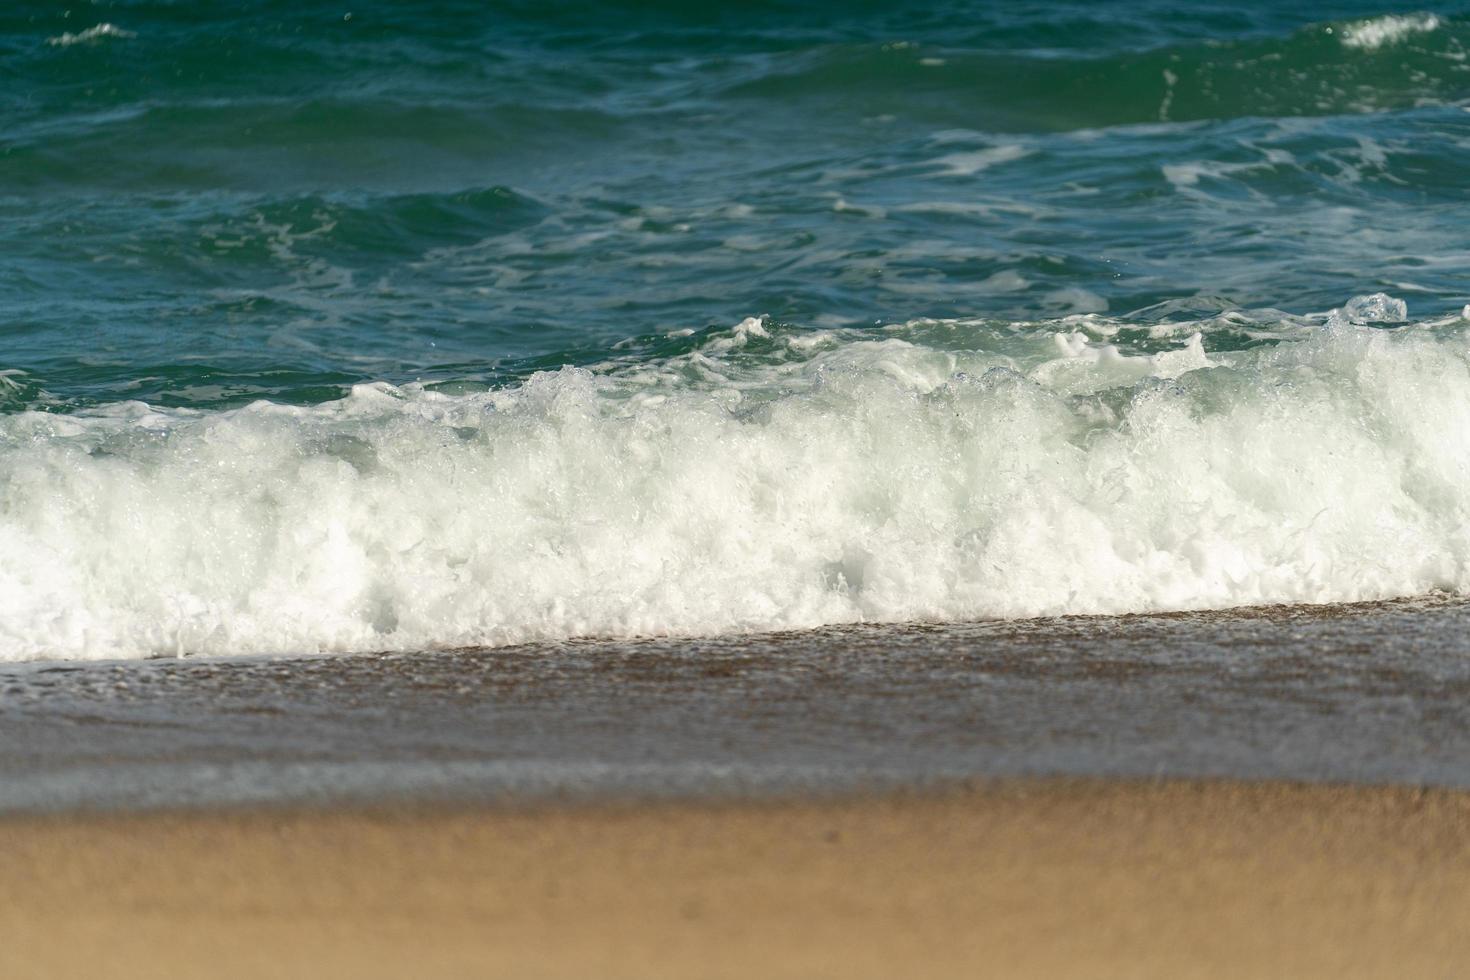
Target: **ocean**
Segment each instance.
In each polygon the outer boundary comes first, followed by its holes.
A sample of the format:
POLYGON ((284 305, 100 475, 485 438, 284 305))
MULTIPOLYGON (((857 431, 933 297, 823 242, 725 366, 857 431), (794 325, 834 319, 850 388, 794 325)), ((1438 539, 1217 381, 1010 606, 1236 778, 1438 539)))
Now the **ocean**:
POLYGON ((945 624, 1463 595, 1470 577, 1470 4, 1153 2, 679 3, 194 4, 119 2, 5 4, 0 23, 0 661, 422 652, 651 637, 737 637, 860 624, 945 624))

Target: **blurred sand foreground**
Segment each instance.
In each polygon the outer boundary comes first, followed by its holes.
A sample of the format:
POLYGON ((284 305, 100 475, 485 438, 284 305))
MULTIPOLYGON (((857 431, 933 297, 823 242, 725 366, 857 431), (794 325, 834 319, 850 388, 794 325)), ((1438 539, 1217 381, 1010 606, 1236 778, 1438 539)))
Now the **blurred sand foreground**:
POLYGON ((1014 780, 928 795, 822 801, 220 812, 7 818, 0 822, 0 975, 7 977, 895 977, 995 976, 1452 975, 1470 969, 1470 794, 1452 791, 1259 783, 1014 780))

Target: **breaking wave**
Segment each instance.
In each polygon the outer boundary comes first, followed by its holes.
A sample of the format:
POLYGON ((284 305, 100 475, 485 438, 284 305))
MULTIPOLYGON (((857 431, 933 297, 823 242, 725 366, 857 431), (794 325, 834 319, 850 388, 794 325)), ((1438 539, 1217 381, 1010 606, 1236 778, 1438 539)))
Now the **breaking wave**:
POLYGON ((69 414, 21 410, 0 419, 0 659, 422 649, 581 637, 767 630, 859 621, 941 620, 1211 608, 1245 604, 1364 600, 1470 587, 1470 329, 1464 317, 1411 324, 1402 303, 1380 294, 1318 317, 1236 312, 1198 320, 1074 316, 1042 323, 924 319, 875 331, 802 331, 759 319, 682 340, 679 351, 540 373, 515 386, 452 395, 420 386, 358 385, 345 399, 305 408, 267 402, 212 413, 125 403, 69 414))

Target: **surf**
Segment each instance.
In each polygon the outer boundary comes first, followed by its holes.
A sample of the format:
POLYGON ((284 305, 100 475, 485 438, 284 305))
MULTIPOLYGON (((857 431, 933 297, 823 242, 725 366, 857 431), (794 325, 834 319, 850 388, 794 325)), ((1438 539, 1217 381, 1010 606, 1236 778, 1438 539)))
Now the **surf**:
POLYGON ((682 338, 664 355, 616 354, 598 365, 538 372, 523 383, 453 394, 418 385, 358 384, 345 398, 307 407, 260 401, 235 410, 203 411, 124 402, 68 413, 23 410, 0 418, 0 659, 434 649, 574 638, 750 632, 857 622, 942 621, 1377 599, 1470 587, 1470 324, 1460 317, 1404 323, 1402 302, 1378 295, 1313 318, 1240 310, 1198 321, 1074 316, 1052 321, 918 320, 871 331, 802 330, 761 319, 682 338))

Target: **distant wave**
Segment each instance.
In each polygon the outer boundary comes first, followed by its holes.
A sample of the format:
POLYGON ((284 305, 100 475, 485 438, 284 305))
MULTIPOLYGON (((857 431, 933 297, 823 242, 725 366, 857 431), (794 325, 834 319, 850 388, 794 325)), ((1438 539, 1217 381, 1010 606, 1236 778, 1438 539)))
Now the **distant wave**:
MULTIPOLYGON (((855 35, 821 43, 774 42, 753 24, 722 39, 699 35, 677 70, 679 96, 691 105, 742 103, 826 103, 876 119, 889 114, 926 117, 934 124, 997 132, 1054 131, 1139 123, 1372 112, 1470 98, 1470 22, 1461 17, 1409 13, 1315 23, 1284 36, 1172 37, 1152 46, 1086 44, 1089 27, 1070 24, 1061 38, 1039 33, 1032 47, 1016 36, 993 48, 983 32, 965 31, 963 45, 947 47, 941 31, 925 42, 855 35)), ((344 79, 368 71, 374 80, 333 93, 333 86, 311 88, 314 98, 373 96, 404 66, 392 61, 371 68, 365 51, 306 34, 298 50, 271 36, 241 36, 239 58, 192 61, 187 71, 150 80, 148 102, 152 113, 178 111, 215 97, 237 74, 236 61, 287 80, 308 66, 344 79)), ((540 85, 524 86, 522 82, 556 65, 515 46, 475 68, 495 80, 493 100, 476 97, 456 109, 483 113, 490 105, 507 133, 537 134, 543 118, 576 104, 590 109, 585 126, 611 125, 627 100, 588 101, 576 74, 550 71, 540 85)), ((303 119, 302 134, 381 132, 384 122, 367 113, 357 118, 334 106, 330 116, 303 119)), ((134 31, 102 22, 86 30, 49 37, 46 46, 67 47, 138 37, 134 31)), ((159 47, 178 43, 162 28, 127 46, 131 72, 172 53, 159 47)), ((631 30, 620 41, 657 63, 670 39, 658 30, 631 30)), ((261 120, 229 119, 232 129, 289 137, 293 116, 266 113, 261 120)), ((620 61, 598 69, 629 91, 663 84, 620 61)), ((553 5, 516 5, 519 16, 560 21, 568 9, 553 5)), ((95 65, 47 66, 74 82, 93 77, 95 65)), ((394 120, 394 132, 432 124, 409 116, 394 120)))
POLYGON ((1470 588, 1470 322, 1403 323, 1403 303, 1374 295, 1317 318, 1237 312, 1202 321, 1120 320, 1086 314, 1040 324, 919 320, 874 333, 790 331, 758 319, 683 340, 679 352, 540 373, 521 385, 469 395, 363 384, 342 400, 303 409, 264 402, 219 413, 160 409, 133 402, 69 415, 27 411, 0 417, 0 659, 416 649, 608 635, 721 633, 861 621, 940 620, 1210 608, 1256 603, 1348 601, 1470 588), (1245 349, 1217 350, 1220 336, 1252 338, 1245 349))
POLYGON ((1163 121, 1323 115, 1377 111, 1436 102, 1453 102, 1470 96, 1470 30, 1465 22, 1424 13, 1314 24, 1286 37, 1176 43, 1141 51, 1086 52, 958 51, 908 44, 836 46, 774 61, 769 68, 731 83, 727 94, 743 98, 840 99, 843 106, 864 106, 874 115, 930 102, 934 113, 994 131, 1060 130, 1163 121))

